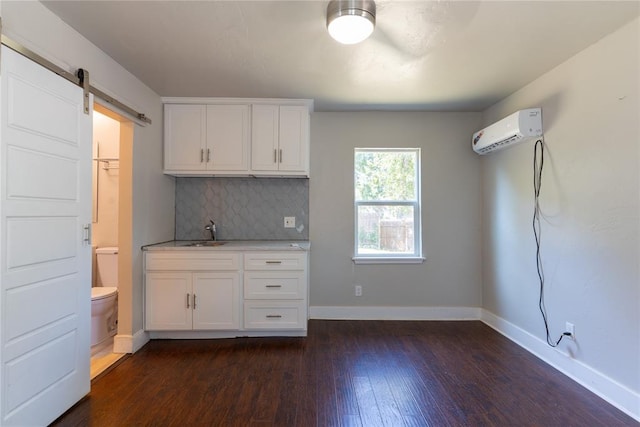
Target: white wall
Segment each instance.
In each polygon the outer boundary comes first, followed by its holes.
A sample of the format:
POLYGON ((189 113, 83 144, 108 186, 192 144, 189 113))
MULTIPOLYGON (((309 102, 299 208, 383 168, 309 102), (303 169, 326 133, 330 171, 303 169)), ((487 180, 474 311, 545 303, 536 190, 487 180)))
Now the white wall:
MULTIPOLYGON (((555 340, 564 330, 566 320, 574 324, 577 342, 563 341, 558 350, 569 355, 565 370, 574 371, 574 377, 606 395, 607 386, 615 392, 608 394, 630 413, 640 416, 640 277, 639 201, 640 193, 639 23, 638 18, 575 56, 484 112, 483 119, 486 125, 521 108, 542 107, 546 151, 541 194, 542 224, 542 254, 546 281, 545 294, 552 336, 555 340)), ((483 160, 483 307, 523 333, 533 335, 544 349, 544 327, 538 308, 538 280, 535 267, 535 248, 531 225, 533 209, 533 144, 528 143, 486 156, 483 160)))
MULTIPOLYGON (((310 238, 311 242, 310 301, 312 317, 334 317, 332 313, 342 317, 357 317, 368 310, 331 310, 330 307, 374 308, 367 313, 383 319, 388 311, 382 307, 481 307, 481 275, 480 162, 470 148, 470 135, 480 127, 480 113, 348 112, 332 113, 316 112, 311 117, 310 238), (423 264, 407 265, 354 265, 352 261, 354 240, 353 181, 353 151, 355 147, 422 147, 422 197, 423 250, 427 259, 423 264), (363 297, 354 297, 354 283, 363 285, 363 297)), ((413 317, 410 310, 393 311, 393 317, 413 317)))
POLYGON ((153 120, 153 124, 145 127, 135 126, 133 154, 133 235, 129 251, 132 255, 133 271, 131 289, 126 289, 131 299, 127 307, 119 306, 119 335, 132 336, 143 328, 142 306, 142 254, 140 249, 141 245, 172 239, 174 230, 174 179, 162 175, 162 105, 160 97, 112 59, 53 14, 40 3, 31 1, 25 2, 2 1, 3 33, 70 72, 82 67, 90 71, 91 84, 145 114, 153 120))

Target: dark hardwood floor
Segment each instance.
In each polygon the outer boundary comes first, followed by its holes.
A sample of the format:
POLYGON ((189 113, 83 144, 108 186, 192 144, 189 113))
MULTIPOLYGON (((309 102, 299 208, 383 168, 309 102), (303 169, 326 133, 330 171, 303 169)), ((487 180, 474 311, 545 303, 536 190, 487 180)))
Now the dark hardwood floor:
POLYGON ((372 426, 638 426, 637 422, 480 322, 348 321, 325 321, 311 320, 308 338, 245 338, 218 340, 155 340, 92 383, 92 392, 53 424, 60 426, 372 426))

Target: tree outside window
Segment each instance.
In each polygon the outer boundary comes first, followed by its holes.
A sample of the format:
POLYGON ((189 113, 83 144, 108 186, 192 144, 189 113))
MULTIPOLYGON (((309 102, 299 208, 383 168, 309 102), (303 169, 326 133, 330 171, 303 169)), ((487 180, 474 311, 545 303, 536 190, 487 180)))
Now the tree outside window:
POLYGON ((394 149, 372 149, 356 148, 354 153, 355 213, 355 256, 366 258, 382 258, 421 257, 420 204, 420 148, 394 149))

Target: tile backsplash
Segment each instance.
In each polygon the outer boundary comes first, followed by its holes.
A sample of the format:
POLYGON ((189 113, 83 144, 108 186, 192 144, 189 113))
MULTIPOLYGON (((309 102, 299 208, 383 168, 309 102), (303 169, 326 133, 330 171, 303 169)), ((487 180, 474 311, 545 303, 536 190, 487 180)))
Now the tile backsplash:
POLYGON ((210 218, 216 223, 218 240, 308 240, 309 180, 288 178, 197 178, 176 178, 176 240, 191 240, 210 239, 210 233, 204 229, 210 218), (293 216, 296 220, 296 228, 283 228, 284 216, 293 216))

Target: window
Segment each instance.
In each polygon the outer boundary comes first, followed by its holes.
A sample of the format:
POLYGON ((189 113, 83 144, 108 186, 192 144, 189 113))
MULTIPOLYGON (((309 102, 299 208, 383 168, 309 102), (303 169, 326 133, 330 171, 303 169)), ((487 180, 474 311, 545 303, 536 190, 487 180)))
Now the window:
POLYGON ((356 148, 354 156, 355 257, 354 262, 419 262, 423 260, 421 252, 420 173, 420 148, 394 149, 372 149, 356 148))

